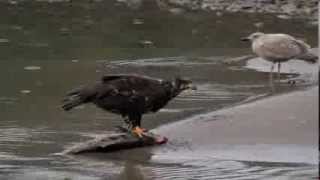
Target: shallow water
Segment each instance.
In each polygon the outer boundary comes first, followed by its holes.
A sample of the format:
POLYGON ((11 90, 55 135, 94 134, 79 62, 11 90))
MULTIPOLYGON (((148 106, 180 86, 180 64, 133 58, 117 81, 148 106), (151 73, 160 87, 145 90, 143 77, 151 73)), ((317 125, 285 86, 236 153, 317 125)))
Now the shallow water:
MULTIPOLYGON (((214 152, 197 152, 205 156, 197 156, 188 151, 190 145, 183 142, 175 143, 168 154, 162 151, 159 155, 147 148, 108 154, 100 154, 76 157, 62 157, 53 155, 71 144, 83 141, 112 130, 113 126, 122 124, 120 117, 100 110, 91 105, 86 105, 67 113, 61 110, 60 105, 65 92, 76 86, 96 80, 104 73, 136 73, 169 79, 179 75, 191 78, 198 87, 198 91, 183 93, 157 114, 144 115, 143 124, 146 128, 156 128, 162 125, 188 118, 193 115, 208 112, 252 100, 262 98, 269 95, 270 89, 267 82, 268 74, 260 70, 261 64, 247 67, 242 64, 225 64, 222 60, 249 54, 248 44, 240 43, 239 38, 257 30, 253 24, 259 21, 265 22, 264 32, 283 32, 305 38, 313 47, 317 42, 317 28, 309 25, 302 20, 281 20, 268 15, 225 14, 221 16, 197 12, 186 12, 178 15, 158 10, 154 4, 148 2, 138 9, 129 9, 121 3, 107 2, 75 2, 71 4, 67 2, 52 3, 29 1, 8 4, 0 0, 0 81, 3 82, 0 91, 0 179, 108 179, 269 179, 301 179, 301 177, 313 178, 317 176, 317 165, 296 162, 280 163, 235 160, 214 158, 214 152), (143 40, 153 41, 152 47, 144 47, 143 40), (143 24, 135 24, 136 19, 143 19, 143 24), (171 155, 175 150, 177 155, 171 155)), ((292 88, 284 84, 276 88, 278 93, 284 93, 309 86, 318 82, 305 80, 309 82, 292 88)), ((282 74, 285 79, 295 75, 293 74, 282 74)))

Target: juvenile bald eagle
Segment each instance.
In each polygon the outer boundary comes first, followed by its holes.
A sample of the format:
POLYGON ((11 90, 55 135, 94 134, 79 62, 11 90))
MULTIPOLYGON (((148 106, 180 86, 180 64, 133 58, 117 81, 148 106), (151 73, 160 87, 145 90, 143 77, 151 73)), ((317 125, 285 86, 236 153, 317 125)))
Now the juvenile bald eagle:
POLYGON ((103 76, 101 80, 92 85, 88 85, 69 91, 64 101, 63 110, 68 111, 77 106, 86 103, 92 103, 101 108, 107 111, 121 115, 134 133, 141 137, 145 130, 141 128, 141 119, 143 114, 150 112, 156 112, 166 105, 169 101, 178 95, 183 91, 187 89, 195 89, 190 80, 178 78, 172 81, 168 81, 149 77, 132 74, 122 74, 118 75, 111 75, 103 76))

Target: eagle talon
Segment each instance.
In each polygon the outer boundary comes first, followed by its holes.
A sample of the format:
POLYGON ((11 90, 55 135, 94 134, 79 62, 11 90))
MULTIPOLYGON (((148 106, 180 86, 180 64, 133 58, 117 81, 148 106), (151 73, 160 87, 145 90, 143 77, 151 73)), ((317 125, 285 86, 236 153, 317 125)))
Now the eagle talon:
POLYGON ((139 138, 142 138, 144 134, 144 132, 148 131, 147 130, 139 127, 140 126, 137 126, 132 129, 132 133, 136 134, 139 138))

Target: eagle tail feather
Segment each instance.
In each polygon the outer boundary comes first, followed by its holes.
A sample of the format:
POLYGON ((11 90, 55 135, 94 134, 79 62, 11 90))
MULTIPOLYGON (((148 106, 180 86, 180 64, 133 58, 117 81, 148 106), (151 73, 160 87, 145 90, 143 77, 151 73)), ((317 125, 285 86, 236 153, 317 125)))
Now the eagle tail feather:
POLYGON ((67 95, 67 96, 63 101, 63 103, 62 108, 66 111, 68 111, 81 104, 84 103, 83 98, 82 99, 79 93, 74 91, 74 92, 71 93, 67 95))

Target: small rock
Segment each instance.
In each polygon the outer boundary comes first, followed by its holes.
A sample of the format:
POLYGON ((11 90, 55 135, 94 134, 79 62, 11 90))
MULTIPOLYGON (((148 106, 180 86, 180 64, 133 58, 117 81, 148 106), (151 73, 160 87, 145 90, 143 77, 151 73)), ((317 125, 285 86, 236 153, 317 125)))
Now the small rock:
POLYGON ((218 11, 216 12, 216 16, 220 17, 224 14, 222 12, 218 11))
POLYGON ((80 61, 78 59, 74 59, 70 61, 74 63, 76 63, 80 61))
POLYGON ((11 26, 11 29, 16 30, 22 30, 23 28, 23 27, 18 25, 15 25, 11 26))
POLYGON ((254 23, 254 26, 259 29, 263 27, 264 25, 264 23, 262 22, 256 22, 258 23, 254 23))
POLYGON ((198 34, 199 31, 196 29, 192 29, 191 31, 192 35, 194 35, 198 34))
POLYGON ((318 26, 318 22, 319 24, 318 20, 313 20, 315 21, 311 21, 309 24, 313 26, 318 26))
POLYGON ((31 90, 21 90, 20 93, 24 94, 28 94, 31 93, 31 90))
POLYGON ((267 4, 261 7, 261 11, 267 13, 275 13, 279 12, 279 8, 275 5, 271 4, 267 4))
POLYGON ((75 109, 80 109, 78 110, 83 109, 85 108, 85 105, 81 105, 74 108, 75 109))
MULTIPOLYGON (((84 21, 84 26, 85 28, 89 28, 93 26, 95 23, 92 19, 88 19, 84 21)), ((68 31, 70 31, 69 29, 68 31)))
POLYGON ((18 4, 18 2, 14 0, 10 0, 9 3, 9 4, 14 5, 18 4))
POLYGON ((129 8, 135 9, 139 9, 141 6, 143 2, 143 0, 117 0, 118 3, 122 3, 126 4, 129 8))
POLYGON ((45 84, 41 81, 36 81, 35 84, 36 86, 41 87, 45 84))
POLYGON ((173 8, 169 9, 169 11, 170 13, 178 15, 179 14, 181 14, 185 11, 181 8, 173 8))
POLYGON ((257 4, 252 1, 244 1, 247 3, 243 3, 243 4, 239 6, 243 6, 240 8, 244 9, 248 9, 255 8, 257 4))
POLYGON ((291 19, 291 17, 287 15, 281 14, 277 16, 278 18, 283 19, 291 19))
POLYGON ((281 9, 282 9, 284 13, 292 15, 296 10, 297 12, 297 7, 292 3, 288 3, 290 4, 286 4, 281 7, 281 9))
POLYGON ((59 28, 61 29, 59 30, 62 35, 66 35, 70 34, 70 29, 65 27, 61 27, 63 28, 59 28))
POLYGON ((35 70, 39 70, 42 68, 39 66, 27 66, 23 68, 25 69, 23 70, 30 70, 31 71, 35 70))
POLYGON ((139 42, 140 45, 144 47, 153 47, 154 43, 152 41, 148 40, 143 40, 139 42))
POLYGON ((4 38, 0 38, 0 43, 8 43, 9 41, 9 40, 4 38))
POLYGON ((232 4, 226 8, 227 11, 232 12, 238 12, 241 8, 241 6, 237 4, 232 4))
POLYGON ((132 24, 137 25, 145 24, 143 23, 145 22, 141 19, 133 19, 132 24))

